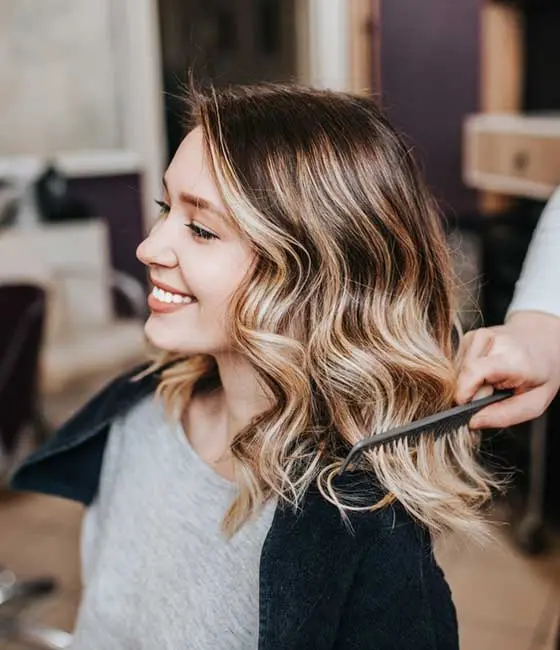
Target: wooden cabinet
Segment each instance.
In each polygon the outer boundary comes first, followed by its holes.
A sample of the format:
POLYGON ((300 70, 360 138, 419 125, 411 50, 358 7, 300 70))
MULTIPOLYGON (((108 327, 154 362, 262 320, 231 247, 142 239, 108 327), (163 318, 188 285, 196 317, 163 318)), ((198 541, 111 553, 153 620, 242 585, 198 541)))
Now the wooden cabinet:
POLYGON ((481 191, 480 209, 484 213, 495 214, 511 208, 513 204, 512 196, 546 201, 560 182, 560 95, 557 91, 558 65, 560 49, 560 4, 555 0, 533 0, 529 2, 485 0, 481 4, 481 92, 480 113, 469 117, 464 124, 463 151, 463 178, 467 185, 481 191))
POLYGON ((519 114, 481 114, 470 117, 465 123, 464 142, 464 179, 467 185, 478 189, 511 195, 522 196, 546 200, 560 183, 560 114, 547 116, 531 116, 519 114))

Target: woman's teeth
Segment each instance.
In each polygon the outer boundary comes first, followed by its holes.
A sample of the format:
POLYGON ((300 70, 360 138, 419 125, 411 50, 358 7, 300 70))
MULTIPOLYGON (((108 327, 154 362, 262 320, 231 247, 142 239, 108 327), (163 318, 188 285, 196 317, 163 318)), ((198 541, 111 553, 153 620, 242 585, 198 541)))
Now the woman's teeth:
POLYGON ((194 298, 190 296, 186 296, 172 293, 164 290, 157 287, 153 287, 152 291, 152 295, 158 300, 164 303, 171 304, 188 304, 194 302, 194 298))

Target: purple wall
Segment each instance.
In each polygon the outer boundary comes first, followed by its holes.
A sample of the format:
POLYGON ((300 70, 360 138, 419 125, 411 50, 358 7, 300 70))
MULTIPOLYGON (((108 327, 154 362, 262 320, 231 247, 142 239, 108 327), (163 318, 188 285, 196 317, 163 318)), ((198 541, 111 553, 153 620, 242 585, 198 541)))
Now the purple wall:
MULTIPOLYGON (((110 251, 113 268, 129 273, 147 286, 146 268, 137 260, 135 252, 138 245, 144 237, 142 219, 141 179, 139 174, 124 174, 124 175, 83 178, 71 178, 68 182, 70 195, 86 204, 94 214, 105 218, 109 229, 110 251)), ((115 310, 120 315, 130 315, 130 309, 120 295, 115 295, 115 310)))
POLYGON ((428 181, 445 212, 459 214, 475 210, 475 195, 462 184, 461 177, 461 132, 463 119, 467 114, 478 111, 479 101, 479 16, 481 0, 389 0, 381 4, 381 77, 383 104, 394 125, 407 135, 424 167, 428 181))
POLYGON ((115 268, 129 273, 141 281, 146 282, 145 268, 136 260, 135 251, 143 236, 140 178, 136 173, 116 176, 81 178, 69 178, 69 191, 72 196, 82 201, 96 214, 106 218, 109 228, 110 245, 112 262, 115 268))

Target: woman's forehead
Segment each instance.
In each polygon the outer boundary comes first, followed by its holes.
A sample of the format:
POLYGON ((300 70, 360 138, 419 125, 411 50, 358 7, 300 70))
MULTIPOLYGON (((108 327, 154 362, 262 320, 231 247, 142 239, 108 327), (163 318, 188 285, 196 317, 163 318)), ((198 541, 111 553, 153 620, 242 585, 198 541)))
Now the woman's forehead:
POLYGON ((217 200, 221 202, 206 156, 202 130, 198 127, 188 133, 179 146, 165 174, 166 188, 175 193, 183 192, 200 196, 213 203, 217 200))

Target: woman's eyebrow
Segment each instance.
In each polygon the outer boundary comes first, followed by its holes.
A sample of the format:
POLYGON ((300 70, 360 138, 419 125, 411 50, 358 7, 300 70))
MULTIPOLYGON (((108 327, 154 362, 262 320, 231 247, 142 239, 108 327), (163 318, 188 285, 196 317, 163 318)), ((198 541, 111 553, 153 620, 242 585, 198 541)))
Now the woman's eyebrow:
MULTIPOLYGON (((227 221, 225 214, 213 203, 201 197, 185 192, 180 192, 179 196, 179 200, 183 203, 195 206, 199 209, 209 211, 213 213, 217 216, 227 221)), ((169 194, 168 187, 164 176, 162 182, 165 189, 169 194)))

